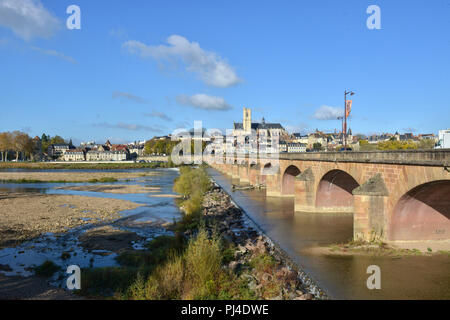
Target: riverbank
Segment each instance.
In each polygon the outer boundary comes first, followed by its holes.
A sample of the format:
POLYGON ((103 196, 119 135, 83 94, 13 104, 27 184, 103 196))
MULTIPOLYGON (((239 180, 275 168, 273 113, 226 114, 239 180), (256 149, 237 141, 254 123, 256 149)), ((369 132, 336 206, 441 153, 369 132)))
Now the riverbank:
POLYGON ((158 237, 148 243, 143 250, 129 250, 121 253, 116 259, 120 266, 115 267, 82 269, 82 289, 77 293, 87 298, 142 299, 194 299, 198 300, 215 299, 270 299, 305 300, 326 298, 325 294, 308 280, 303 273, 294 267, 280 249, 254 227, 243 211, 234 204, 229 195, 216 185, 210 182, 210 178, 203 169, 182 168, 180 177, 175 180, 174 189, 184 197, 176 202, 185 214, 183 218, 167 228, 175 234, 158 237))
POLYGON ((83 225, 92 224, 94 225, 112 221, 120 217, 120 211, 137 208, 140 204, 125 200, 69 195, 51 195, 32 193, 0 193, 0 248, 15 246, 25 241, 28 241, 41 235, 48 233, 63 233, 70 229, 83 225))
MULTIPOLYGON (((377 242, 372 242, 353 241, 346 243, 336 244, 328 246, 318 247, 313 247, 307 250, 310 254, 315 254, 333 256, 358 256, 381 257, 399 258, 411 256, 426 256, 430 257, 439 255, 450 256, 450 251, 443 249, 437 249, 433 250, 431 247, 437 243, 435 241, 428 245, 426 241, 420 242, 413 242, 410 244, 411 248, 405 248, 379 241, 377 242)), ((448 242, 442 245, 443 248, 448 248, 448 242)))
POLYGON ((152 175, 157 175, 157 172, 79 172, 25 172, 5 172, 0 171, 0 181, 6 183, 42 183, 46 182, 51 183, 62 183, 83 182, 96 183, 115 182, 119 180, 124 180, 142 177, 152 175))
POLYGON ((63 169, 70 170, 68 169, 79 170, 96 170, 141 169, 169 168, 173 167, 173 163, 169 162, 133 163, 125 163, 117 162, 101 163, 79 162, 69 162, 65 163, 57 162, 59 163, 51 162, 0 162, 0 170, 11 169, 43 170, 59 170, 63 169))
POLYGON ((138 185, 117 185, 119 184, 112 185, 103 184, 99 185, 88 185, 82 186, 60 187, 56 189, 65 190, 82 191, 97 192, 106 193, 121 194, 143 194, 155 192, 158 192, 162 189, 159 187, 153 187, 138 185))

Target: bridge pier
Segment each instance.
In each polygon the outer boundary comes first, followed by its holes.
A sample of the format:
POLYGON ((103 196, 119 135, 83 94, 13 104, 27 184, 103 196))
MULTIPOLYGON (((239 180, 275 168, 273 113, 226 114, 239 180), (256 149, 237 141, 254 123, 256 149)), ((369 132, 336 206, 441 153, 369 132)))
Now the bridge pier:
POLYGON ((239 165, 235 164, 233 166, 232 164, 230 169, 231 175, 231 177, 234 179, 239 179, 239 165))
POLYGON ((275 174, 265 175, 266 195, 267 196, 276 197, 280 197, 281 195, 280 182, 281 184, 280 176, 279 172, 275 174))
POLYGON ((239 173, 240 183, 249 183, 249 171, 248 164, 244 163, 238 165, 239 169, 239 173))
POLYGON ((295 199, 294 210, 297 212, 317 212, 315 204, 316 198, 315 185, 315 181, 313 173, 310 167, 300 174, 295 178, 295 199))
POLYGON ((258 164, 254 164, 249 166, 249 181, 250 185, 257 185, 261 184, 260 173, 260 165, 258 164))
POLYGON ((355 240, 359 239, 367 241, 378 240, 386 240, 388 232, 388 198, 389 194, 381 174, 377 174, 362 185, 353 191, 354 199, 354 226, 353 231, 355 240))

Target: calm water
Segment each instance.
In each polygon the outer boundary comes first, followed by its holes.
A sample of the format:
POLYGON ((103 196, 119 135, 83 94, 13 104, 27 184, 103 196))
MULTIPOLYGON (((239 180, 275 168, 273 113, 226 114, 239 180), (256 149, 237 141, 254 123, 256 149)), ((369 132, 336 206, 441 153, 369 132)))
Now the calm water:
POLYGON ((397 258, 386 257, 344 256, 331 256, 315 254, 310 248, 345 242, 352 238, 353 230, 353 214, 294 213, 294 198, 265 197, 265 190, 247 190, 231 191, 232 180, 213 169, 209 169, 212 176, 232 197, 234 201, 246 211, 256 223, 296 261, 332 298, 343 299, 450 299, 450 256, 417 256, 397 258), (381 269, 381 290, 367 290, 366 281, 369 276, 366 271, 369 265, 378 265, 381 269))

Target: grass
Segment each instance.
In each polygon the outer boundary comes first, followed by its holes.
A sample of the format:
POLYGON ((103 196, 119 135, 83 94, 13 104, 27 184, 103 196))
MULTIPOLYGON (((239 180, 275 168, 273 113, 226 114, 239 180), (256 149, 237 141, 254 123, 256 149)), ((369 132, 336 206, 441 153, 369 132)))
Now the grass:
POLYGON ((220 239, 214 235, 210 237, 204 229, 201 229, 196 236, 189 241, 185 250, 178 254, 173 251, 168 255, 168 259, 165 263, 160 265, 147 277, 139 274, 136 279, 131 285, 122 297, 126 299, 140 300, 181 299, 186 300, 195 299, 199 300, 218 299, 252 299, 254 297, 245 280, 240 279, 223 267, 225 259, 226 251, 222 245, 220 239))
POLYGON ((40 277, 48 278, 50 277, 56 272, 61 269, 60 267, 51 261, 49 259, 42 264, 41 265, 34 268, 35 274, 40 277))
POLYGON ((428 256, 435 255, 450 254, 450 251, 441 251, 433 252, 432 248, 427 248, 426 252, 414 248, 412 249, 407 249, 399 248, 391 246, 384 242, 380 240, 372 241, 365 241, 358 239, 360 240, 352 240, 346 243, 336 244, 329 246, 329 250, 334 253, 345 252, 351 252, 375 256, 387 256, 399 258, 403 256, 415 256, 419 255, 428 256))
POLYGON ((153 168, 165 168, 174 166, 172 162, 163 162, 141 163, 92 163, 87 162, 71 163, 58 163, 24 162, 0 162, 0 170, 5 169, 20 169, 41 170, 45 170, 52 169, 56 170, 61 169, 89 169, 100 170, 123 169, 130 169, 153 168))
POLYGON ((44 180, 24 179, 25 178, 19 179, 14 179, 0 180, 1 183, 7 183, 22 184, 43 183, 81 183, 85 182, 94 183, 101 183, 116 182, 119 180, 118 179, 110 177, 102 177, 104 178, 96 179, 90 179, 86 181, 79 181, 57 180, 44 180))

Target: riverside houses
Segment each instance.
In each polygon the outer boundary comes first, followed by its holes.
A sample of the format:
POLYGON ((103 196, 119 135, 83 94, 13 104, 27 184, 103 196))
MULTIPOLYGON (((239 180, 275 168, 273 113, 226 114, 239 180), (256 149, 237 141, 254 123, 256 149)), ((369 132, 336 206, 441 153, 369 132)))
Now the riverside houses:
POLYGON ((123 150, 109 151, 105 151, 91 150, 86 153, 86 161, 123 161, 128 159, 129 155, 128 151, 123 150))
POLYGON ((65 152, 62 157, 62 160, 65 161, 84 161, 86 160, 85 151, 82 149, 72 149, 65 151, 65 152))

